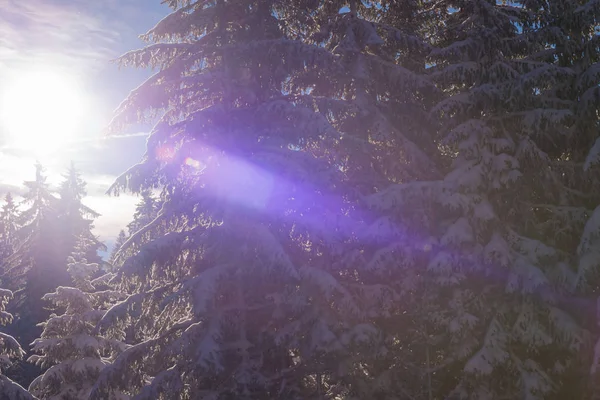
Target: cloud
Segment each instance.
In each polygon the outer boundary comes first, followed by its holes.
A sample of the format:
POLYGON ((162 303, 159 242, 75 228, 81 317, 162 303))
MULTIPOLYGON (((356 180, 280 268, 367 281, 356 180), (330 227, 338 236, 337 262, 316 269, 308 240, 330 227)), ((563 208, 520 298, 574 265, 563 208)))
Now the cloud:
MULTIPOLYGON (((147 0, 104 0, 100 1, 80 0, 0 0, 0 86, 3 80, 10 80, 12 74, 19 74, 21 69, 33 66, 38 68, 47 66, 59 71, 86 77, 93 76, 101 81, 107 77, 103 75, 107 69, 116 70, 109 62, 130 49, 138 48, 142 43, 138 36, 167 14, 167 6, 153 3, 147 0)), ((102 82, 100 86, 110 91, 111 82, 102 82)), ((130 88, 125 85, 125 89, 131 89, 140 83, 136 82, 130 88)))
POLYGON ((14 196, 21 196, 23 195, 25 191, 23 186, 12 185, 10 184, 0 183, 0 198, 4 199, 4 197, 7 193, 11 193, 14 196))
POLYGON ((107 140, 111 140, 118 139, 133 137, 146 137, 150 134, 147 132, 135 132, 133 133, 117 134, 107 137, 107 140))
POLYGON ((39 63, 64 66, 75 72, 97 67, 116 55, 115 48, 121 37, 123 27, 115 23, 107 23, 107 19, 88 13, 82 3, 47 0, 0 0, 0 63, 5 68, 13 69, 34 63, 39 63))
POLYGON ((5 190, 8 189, 17 194, 22 192, 22 185, 25 180, 29 180, 35 175, 34 163, 35 165, 35 159, 26 155, 17 153, 12 153, 8 151, 0 151, 0 183, 5 190))

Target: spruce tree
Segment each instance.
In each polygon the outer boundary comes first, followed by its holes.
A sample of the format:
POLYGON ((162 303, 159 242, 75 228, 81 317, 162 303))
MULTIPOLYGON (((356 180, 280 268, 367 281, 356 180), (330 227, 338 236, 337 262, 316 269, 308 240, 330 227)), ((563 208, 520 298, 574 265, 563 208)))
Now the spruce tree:
MULTIPOLYGON (((124 259, 136 252, 139 247, 149 242, 155 238, 165 233, 165 221, 158 223, 155 220, 158 215, 160 202, 156 200, 150 190, 143 190, 140 194, 141 199, 138 203, 134 212, 132 221, 127 226, 128 235, 121 238, 121 233, 117 241, 122 240, 118 247, 116 245, 111 255, 110 260, 113 265, 120 265, 124 259), (135 243, 128 240, 132 235, 136 235, 135 243)), ((126 232, 122 232, 124 236, 126 232)))
POLYGON ((95 246, 95 242, 85 237, 80 237, 73 253, 69 258, 68 269, 75 283, 74 287, 59 287, 53 292, 45 295, 44 299, 51 302, 62 314, 52 314, 47 321, 42 323, 43 329, 41 336, 32 343, 33 352, 39 353, 29 357, 28 361, 38 365, 46 370, 30 384, 29 391, 41 399, 56 399, 71 400, 87 399, 90 391, 101 371, 109 364, 116 354, 125 349, 125 345, 121 341, 97 335, 95 331, 96 324, 113 303, 123 298, 121 293, 111 290, 97 290, 91 278, 100 266, 96 263, 89 263, 85 258, 90 248, 95 246))
MULTIPOLYGON (((112 268, 117 267, 117 255, 126 241, 127 240, 127 236, 124 230, 120 230, 119 234, 114 244, 109 259, 109 263, 114 267, 112 268)), ((123 256, 124 259, 127 256, 123 256)))
POLYGON ((57 200, 51 192, 44 175, 43 167, 39 163, 35 165, 36 177, 34 181, 26 181, 25 186, 30 190, 24 195, 23 204, 28 207, 19 216, 20 229, 16 232, 18 247, 9 260, 9 267, 5 274, 9 286, 18 291, 16 296, 17 300, 15 306, 20 319, 26 314, 35 319, 44 314, 41 298, 47 291, 70 281, 65 267, 58 264, 60 258, 57 231, 58 225, 57 200))
POLYGON ((418 186, 393 186, 375 197, 382 204, 427 214, 433 241, 424 245, 428 252, 425 277, 431 282, 423 293, 432 307, 418 318, 427 330, 429 371, 436 371, 436 377, 428 376, 432 396, 481 399, 501 397, 536 399, 549 398, 558 391, 561 375, 581 350, 587 334, 562 307, 559 296, 573 288, 573 270, 569 253, 554 233, 542 230, 539 209, 544 206, 569 208, 572 204, 562 193, 560 160, 564 153, 560 146, 573 115, 564 102, 553 100, 551 92, 555 86, 571 76, 571 71, 550 61, 534 58, 546 49, 546 43, 535 39, 540 23, 547 20, 546 8, 534 3, 477 1, 439 1, 433 6, 440 18, 434 21, 434 37, 428 72, 445 96, 431 110, 432 119, 438 122, 438 148, 447 161, 443 179, 418 186), (414 209, 411 200, 422 205, 414 209))
POLYGON ((0 213, 0 264, 4 264, 9 257, 14 251, 16 247, 16 233, 18 229, 18 210, 17 205, 13 199, 11 193, 7 193, 4 199, 4 203, 2 207, 2 211, 0 213))
MULTIPOLYGON (((597 287, 599 211, 598 153, 597 6, 594 1, 505 2, 482 0, 443 0, 435 2, 288 1, 186 2, 171 0, 172 13, 144 36, 150 45, 122 56, 120 64, 159 70, 124 101, 112 125, 115 131, 148 115, 160 117, 150 136, 143 160, 120 177, 111 192, 127 190, 143 195, 127 238, 111 260, 121 266, 113 282, 133 295, 107 312, 99 324, 100 332, 127 330, 131 345, 100 376, 90 396, 96 400, 123 393, 138 398, 343 398, 546 399, 585 396, 579 357, 587 352, 588 330, 596 330, 589 317, 571 304, 573 295, 592 296, 597 287), (151 194, 160 193, 157 208, 151 194)), ((591 371, 597 372, 598 350, 591 371)))
MULTIPOLYGON (((45 308, 46 304, 42 299, 45 293, 51 292, 61 285, 67 285, 71 282, 65 265, 61 263, 60 240, 58 223, 57 200, 51 192, 44 173, 43 167, 37 162, 35 180, 24 182, 28 190, 23 197, 23 205, 28 207, 19 216, 18 222, 20 227, 16 233, 17 248, 9 258, 2 279, 5 285, 15 293, 15 301, 11 304, 11 308, 16 320, 6 328, 22 343, 30 343, 41 333, 37 324, 45 320, 48 316, 48 312, 45 308)), ((20 377, 14 379, 26 386, 38 372, 32 366, 21 365, 25 371, 20 377)))
POLYGON ((137 205, 133 216, 133 220, 126 226, 130 235, 132 235, 152 222, 156 217, 158 212, 157 203, 152 194, 148 189, 141 192, 141 198, 137 205))
MULTIPOLYGON (((14 337, 0 331, 0 397, 4 399, 25 400, 34 400, 35 398, 21 386, 8 378, 4 374, 7 368, 10 367, 13 361, 22 359, 25 353, 14 337)), ((13 316, 6 311, 7 302, 14 296, 11 291, 4 289, 0 289, 0 324, 5 325, 12 322, 13 316)))
MULTIPOLYGON (((600 8, 594 1, 550 1, 547 6, 549 15, 545 28, 539 30, 538 36, 547 43, 549 58, 558 65, 572 71, 570 79, 565 79, 553 88, 552 98, 559 98, 572 111, 572 122, 561 143, 563 155, 555 166, 560 172, 563 200, 569 202, 571 207, 546 208, 547 228, 561 234, 561 239, 577 256, 576 297, 586 299, 588 305, 596 303, 600 292, 600 263, 597 248, 597 239, 600 232, 599 218, 600 192, 600 182, 597 169, 600 165, 600 148, 598 111, 600 102, 599 77, 600 48, 598 44, 598 26, 600 19, 600 8)), ((564 386, 563 396, 571 395, 573 386, 590 398, 597 398, 600 393, 598 367, 600 351, 600 331, 598 327, 597 306, 582 307, 580 301, 572 306, 572 313, 585 328, 591 331, 596 344, 593 358, 591 351, 582 351, 582 361, 571 366, 563 378, 564 386)))
POLYGON ((355 391, 369 378, 361 371, 361 362, 384 351, 378 329, 373 326, 371 314, 379 311, 374 296, 385 296, 381 284, 363 285, 359 270, 362 245, 358 237, 364 226, 357 199, 376 190, 372 186, 388 178, 374 172, 398 154, 394 148, 382 146, 379 158, 372 158, 371 141, 399 142, 414 150, 402 154, 409 163, 424 156, 409 138, 419 139, 419 132, 399 129, 402 120, 391 121, 393 102, 385 112, 372 104, 389 89, 398 89, 397 102, 407 93, 405 116, 421 92, 433 91, 433 86, 408 69, 373 54, 384 43, 390 43, 389 58, 405 36, 399 30, 381 28, 382 39, 373 23, 357 16, 369 8, 354 1, 347 14, 338 13, 344 2, 218 2, 210 4, 172 2, 174 12, 144 36, 152 45, 121 57, 122 64, 159 67, 158 73, 133 92, 122 105, 112 127, 128 123, 151 110, 164 114, 149 137, 145 159, 119 178, 112 191, 159 189, 162 207, 154 221, 131 236, 130 244, 142 239, 142 235, 162 223, 170 232, 153 239, 125 260, 115 279, 122 287, 137 292, 109 311, 99 325, 105 329, 136 321, 138 341, 103 372, 90 398, 101 399, 118 389, 141 398, 179 397, 230 398, 313 398, 355 391), (382 84, 369 78, 369 70, 386 77, 382 84))
POLYGON ((65 260, 74 249, 76 241, 82 236, 94 242, 94 246, 90 246, 86 258, 91 262, 99 263, 101 261, 97 251, 105 249, 103 244, 95 238, 92 232, 93 226, 93 220, 100 216, 98 213, 83 204, 82 200, 86 195, 86 183, 81 177, 81 175, 72 163, 58 189, 59 199, 57 206, 57 211, 59 215, 60 227, 59 233, 63 241, 62 248, 65 260))

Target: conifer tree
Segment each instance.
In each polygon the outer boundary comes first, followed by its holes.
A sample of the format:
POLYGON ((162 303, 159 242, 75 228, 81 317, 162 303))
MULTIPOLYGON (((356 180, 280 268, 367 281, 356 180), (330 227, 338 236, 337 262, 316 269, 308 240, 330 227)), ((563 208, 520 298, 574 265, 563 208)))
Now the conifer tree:
POLYGON ((9 268, 5 274, 9 286, 18 290, 16 309, 19 314, 28 313, 34 318, 44 313, 42 309, 41 298, 45 289, 52 289, 62 283, 67 283, 69 279, 66 268, 58 265, 59 258, 57 230, 58 218, 56 209, 57 201, 50 190, 45 178, 43 167, 38 163, 36 167, 36 177, 34 181, 28 181, 24 184, 29 190, 24 196, 23 204, 30 206, 19 215, 19 223, 20 227, 17 233, 18 248, 9 259, 9 268))
MULTIPOLYGON (((563 203, 569 202, 570 207, 546 207, 546 229, 561 234, 560 241, 567 250, 577 255, 576 297, 584 296, 593 305, 600 292, 600 262, 596 248, 599 231, 598 218, 600 199, 600 180, 597 175, 600 164, 600 141, 598 137, 600 93, 598 85, 600 77, 600 48, 598 44, 598 24, 600 20, 600 8, 595 1, 552 1, 548 3, 548 17, 546 26, 538 30, 538 37, 547 43, 546 57, 558 65, 571 71, 571 79, 564 79, 551 90, 545 90, 552 94, 551 99, 559 99, 572 113, 571 124, 563 136, 563 142, 559 142, 564 155, 556 162, 563 203)), ((575 387, 590 398, 598 398, 600 394, 600 381, 598 371, 598 363, 600 352, 600 331, 598 323, 598 306, 579 307, 574 305, 571 313, 591 333, 596 344, 594 357, 588 357, 592 351, 582 351, 582 362, 576 363, 563 376, 564 389, 563 396, 571 396, 573 391, 568 389, 575 387)))
POLYGON ((492 2, 482 1, 440 1, 434 7, 441 18, 434 21, 435 38, 428 71, 445 95, 430 112, 439 123, 439 147, 443 156, 452 163, 445 168, 443 179, 417 185, 395 185, 375 196, 379 207, 418 210, 431 221, 427 229, 433 240, 425 245, 429 255, 425 260, 429 290, 422 290, 431 307, 419 319, 427 334, 429 371, 435 371, 438 378, 429 383, 431 395, 454 398, 490 399, 505 395, 512 398, 545 399, 558 392, 561 374, 582 348, 586 334, 561 306, 558 295, 572 288, 573 273, 569 255, 556 238, 536 227, 536 210, 540 204, 564 207, 572 205, 561 193, 561 169, 554 164, 565 154, 558 144, 573 115, 560 101, 554 101, 546 92, 571 75, 570 71, 549 61, 535 59, 535 55, 544 51, 546 43, 534 39, 541 21, 546 21, 545 8, 534 2, 492 2))
MULTIPOLYGON (((359 7, 366 16, 369 7, 353 1, 348 14, 337 13, 346 2, 246 2, 209 4, 170 2, 175 11, 144 36, 154 44, 121 57, 124 64, 160 66, 160 71, 132 93, 122 105, 112 127, 134 121, 143 109, 165 112, 149 138, 147 152, 142 162, 125 173, 114 186, 112 191, 160 189, 162 206, 155 221, 130 237, 131 244, 160 222, 169 227, 169 232, 140 247, 139 252, 125 259, 115 281, 138 292, 109 311, 100 324, 103 329, 136 320, 140 342, 123 353, 101 376, 90 398, 100 399, 119 389, 146 399, 167 396, 217 398, 313 398, 355 391, 369 379, 360 369, 368 350, 371 357, 385 350, 369 313, 378 313, 376 296, 386 297, 377 283, 364 288, 359 278, 361 245, 358 235, 364 227, 355 199, 374 191, 373 184, 389 178, 373 172, 399 154, 393 147, 378 146, 382 153, 373 159, 370 143, 388 136, 386 143, 401 143, 412 149, 403 154, 408 164, 424 157, 412 141, 420 132, 399 129, 402 120, 391 121, 393 102, 385 113, 374 102, 389 89, 399 89, 395 102, 411 92, 405 101, 418 103, 418 94, 434 88, 414 72, 372 53, 389 42, 388 58, 406 37, 401 31, 383 27, 359 17, 359 7), (381 84, 369 78, 369 70, 386 77, 381 84)), ((422 175, 435 173, 427 168, 422 175)), ((412 103, 402 113, 408 114, 412 103)))
POLYGON ((14 252, 16 245, 16 233, 18 229, 18 212, 17 205, 13 199, 11 193, 7 193, 4 199, 4 203, 2 207, 2 211, 0 213, 0 264, 4 264, 9 257, 14 252))
MULTIPOLYGON (((4 375, 7 368, 10 367, 13 361, 22 359, 25 353, 15 338, 5 333, 0 333, 0 397, 4 399, 25 400, 34 400, 35 398, 21 386, 14 382, 4 375)), ((5 310, 8 302, 12 297, 12 292, 5 289, 0 289, 0 324, 5 325, 12 322, 13 316, 5 310)))
POLYGON ((597 33, 600 10, 594 1, 553 1, 548 4, 548 23, 537 33, 539 38, 545 42, 548 50, 545 56, 559 66, 571 72, 568 80, 564 79, 544 92, 547 101, 560 102, 572 115, 568 128, 563 135, 563 141, 560 145, 561 157, 554 163, 558 173, 561 201, 570 203, 569 213, 562 207, 547 207, 547 230, 560 230, 562 242, 570 247, 564 249, 572 252, 576 248, 580 259, 577 276, 577 285, 582 293, 589 293, 598 283, 598 265, 593 258, 585 255, 583 243, 588 241, 589 228, 583 228, 586 222, 594 226, 594 210, 600 202, 600 190, 597 173, 600 162, 600 141, 598 137, 599 120, 597 113, 600 96, 600 91, 598 87, 600 52, 597 33))
POLYGON ((140 194, 141 199, 138 203, 134 212, 132 221, 127 226, 128 235, 122 237, 122 243, 114 249, 110 259, 113 264, 120 265, 124 259, 133 254, 143 245, 166 232, 165 227, 165 220, 158 224, 155 220, 158 215, 160 202, 155 198, 150 190, 143 190, 140 194), (135 244, 127 239, 136 234, 135 244))
MULTIPOLYGON (((60 241, 58 223, 57 200, 51 192, 41 164, 37 163, 35 180, 24 182, 28 190, 24 196, 23 205, 28 207, 19 216, 19 228, 16 234, 17 248, 8 260, 2 280, 8 288, 15 291, 15 300, 11 305, 11 309, 16 319, 6 329, 22 343, 30 343, 41 333, 37 325, 48 317, 48 312, 45 308, 46 304, 42 299, 45 293, 51 292, 61 285, 67 285, 71 282, 65 265, 61 263, 60 241)), ((24 373, 14 379, 20 383, 28 384, 38 373, 33 366, 23 364, 24 373)))
POLYGON ((97 251, 104 249, 104 245, 96 239, 92 232, 93 226, 93 220, 100 216, 98 213, 83 204, 82 200, 86 195, 86 183, 81 177, 79 172, 72 163, 65 176, 58 190, 59 198, 57 205, 57 211, 59 214, 60 228, 60 232, 63 242, 62 246, 64 253, 65 261, 69 254, 74 250, 75 244, 79 237, 85 237, 96 244, 89 247, 89 252, 85 257, 91 262, 101 262, 97 251))
POLYGON ((98 264, 88 262, 85 257, 95 245, 94 241, 81 236, 73 253, 69 258, 68 268, 76 287, 58 287, 55 292, 44 295, 44 299, 50 301, 57 309, 65 311, 60 315, 52 314, 48 320, 42 324, 44 329, 41 336, 33 342, 32 347, 37 354, 30 357, 28 361, 48 369, 31 383, 29 391, 41 399, 58 399, 71 400, 87 399, 90 391, 101 371, 125 346, 121 341, 100 336, 95 333, 96 324, 102 317, 110 305, 123 297, 120 293, 112 290, 98 291, 91 277, 98 269, 98 264))
MULTIPOLYGON (((120 230, 120 231, 114 244, 109 258, 109 262, 113 267, 117 266, 117 255, 126 241, 127 240, 127 236, 124 230, 120 230)), ((126 258, 125 254, 122 258, 126 258)))
MULTIPOLYGON (((596 1, 533 1, 443 0, 435 2, 289 1, 185 2, 172 0, 173 12, 144 36, 150 45, 122 56, 120 64, 159 70, 124 101, 112 125, 116 130, 147 115, 161 115, 149 138, 144 159, 118 179, 111 192, 127 190, 143 195, 127 238, 110 260, 121 266, 113 282, 133 295, 107 312, 99 324, 101 332, 128 330, 132 345, 101 373, 91 395, 92 400, 122 394, 145 398, 312 398, 547 399, 584 396, 578 357, 586 353, 591 319, 563 300, 597 290, 599 212, 591 212, 600 204, 598 118, 598 12, 596 1), (150 193, 160 192, 157 207, 150 193)), ((598 350, 591 371, 597 372, 598 350)))
POLYGON ((141 198, 137 205, 133 216, 133 220, 126 226, 130 235, 134 234, 152 222, 156 217, 158 212, 157 203, 152 194, 148 189, 141 192, 141 198))

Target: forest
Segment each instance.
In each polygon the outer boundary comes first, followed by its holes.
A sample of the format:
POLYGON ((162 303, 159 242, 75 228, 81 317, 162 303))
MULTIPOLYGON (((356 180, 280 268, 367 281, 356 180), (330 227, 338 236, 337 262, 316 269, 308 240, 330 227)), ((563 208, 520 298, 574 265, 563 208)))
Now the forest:
POLYGON ((74 164, 56 189, 47 183, 44 167, 38 163, 23 196, 5 195, 0 218, 0 399, 131 400, 525 400, 600 399, 600 148, 600 0, 162 0, 173 10, 140 37, 146 44, 117 58, 118 66, 152 70, 152 75, 117 106, 107 134, 120 136, 136 123, 152 125, 143 158, 116 178, 107 195, 138 194, 138 206, 109 253, 92 229, 99 214, 85 205, 86 183, 74 164))

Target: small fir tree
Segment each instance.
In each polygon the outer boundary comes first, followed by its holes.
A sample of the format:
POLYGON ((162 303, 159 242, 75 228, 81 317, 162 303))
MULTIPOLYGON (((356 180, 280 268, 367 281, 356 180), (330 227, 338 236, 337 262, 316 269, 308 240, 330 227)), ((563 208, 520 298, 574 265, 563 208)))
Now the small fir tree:
MULTIPOLYGON (((7 193, 4 199, 4 203, 2 207, 2 211, 0 213, 0 265, 4 266, 9 258, 14 252, 16 250, 17 240, 16 234, 19 228, 18 221, 18 207, 13 198, 11 193, 7 193)), ((0 273, 4 273, 3 269, 0 273)))
POLYGON ((65 261, 74 249, 76 241, 81 237, 87 238, 94 245, 90 245, 86 257, 90 262, 99 263, 101 260, 98 254, 98 250, 105 250, 105 246, 93 235, 93 221, 100 216, 97 212, 83 204, 83 199, 86 195, 86 183, 81 177, 73 162, 64 176, 64 180, 60 185, 58 189, 59 199, 57 203, 57 210, 59 218, 60 235, 62 239, 62 247, 64 254, 65 261))
MULTIPOLYGON (((35 400, 35 397, 18 384, 14 382, 4 375, 6 369, 10 367, 14 360, 21 360, 25 353, 14 337, 5 333, 0 333, 0 397, 4 399, 17 400, 35 400)), ((0 289, 0 324, 5 325, 12 322, 13 316, 5 310, 8 302, 12 297, 12 292, 5 289, 0 289)))
MULTIPOLYGON (((127 239, 127 236, 124 230, 120 230, 120 231, 114 244, 109 258, 109 262, 113 267, 113 269, 119 265, 117 261, 117 255, 121 250, 123 246, 127 239)), ((127 258, 124 254, 122 258, 127 258)))
POLYGON ((87 398, 101 371, 114 359, 115 355, 127 348, 121 341, 97 335, 95 328, 97 323, 113 303, 123 298, 121 293, 111 290, 96 291, 95 281, 89 280, 99 267, 97 263, 88 263, 85 256, 96 243, 86 238, 80 238, 75 251, 69 258, 68 269, 75 283, 74 287, 58 287, 56 291, 45 295, 44 299, 50 302, 58 309, 65 311, 60 315, 52 314, 47 321, 41 324, 43 331, 40 337, 33 342, 32 348, 36 355, 32 355, 28 360, 47 370, 34 380, 29 387, 30 392, 43 399, 82 400, 87 398))
MULTIPOLYGON (((7 327, 10 333, 23 343, 31 343, 41 332, 37 324, 47 319, 49 314, 45 303, 42 299, 45 293, 51 292, 61 285, 69 285, 71 280, 65 265, 61 261, 61 247, 58 224, 57 199, 52 193, 46 180, 43 167, 39 163, 35 165, 36 171, 35 180, 24 182, 28 190, 24 196, 23 205, 28 206, 19 216, 19 228, 16 235, 18 246, 13 254, 9 257, 3 279, 8 288, 15 291, 15 300, 11 307, 16 318, 11 325, 7 327)), ((19 379, 19 383, 28 384, 39 372, 29 365, 21 365, 26 372, 19 379)))

